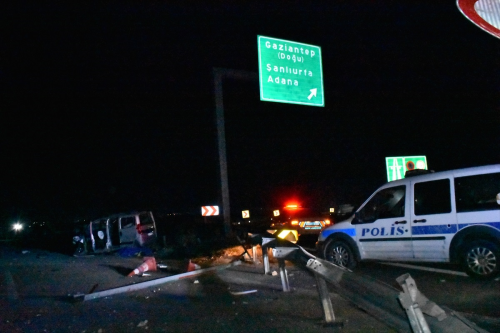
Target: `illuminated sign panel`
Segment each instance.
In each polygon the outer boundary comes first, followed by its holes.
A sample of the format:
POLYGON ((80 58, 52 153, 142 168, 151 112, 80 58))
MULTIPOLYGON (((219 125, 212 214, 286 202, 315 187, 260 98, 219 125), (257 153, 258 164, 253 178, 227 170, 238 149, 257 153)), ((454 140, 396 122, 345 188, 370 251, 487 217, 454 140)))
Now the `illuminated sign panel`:
POLYGON ((317 46, 285 40, 262 36, 258 36, 259 77, 260 87, 260 100, 266 101, 317 106, 324 107, 323 75, 322 71, 321 48, 317 46))
POLYGON ((405 172, 409 170, 420 169, 428 169, 427 163, 426 156, 408 156, 406 157, 386 157, 386 161, 387 177, 388 181, 392 181, 404 178, 405 172))
POLYGON ((202 216, 215 216, 219 215, 219 207, 217 206, 202 206, 201 208, 202 216))

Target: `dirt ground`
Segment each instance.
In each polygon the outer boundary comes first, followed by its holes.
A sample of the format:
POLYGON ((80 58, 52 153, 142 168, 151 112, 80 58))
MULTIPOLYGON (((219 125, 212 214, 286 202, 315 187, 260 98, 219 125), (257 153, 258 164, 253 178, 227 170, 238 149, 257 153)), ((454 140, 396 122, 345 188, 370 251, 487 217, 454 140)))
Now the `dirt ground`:
MULTIPOLYGON (((217 332, 253 332, 257 331, 280 332, 394 332, 389 327, 357 308, 334 293, 331 294, 336 320, 343 328, 323 325, 323 314, 313 275, 291 265, 287 267, 292 292, 283 292, 279 275, 263 275, 263 264, 254 264, 247 260, 236 266, 139 290, 86 301, 76 301, 74 295, 80 293, 87 294, 175 275, 186 272, 188 268, 188 260, 170 260, 155 256, 158 264, 167 265, 164 269, 147 272, 148 276, 126 276, 144 261, 141 256, 125 258, 116 254, 80 257, 72 257, 52 252, 29 249, 16 249, 3 247, 1 251, 0 264, 3 268, 0 283, 1 332, 136 332, 140 331, 163 332, 196 332, 200 331, 217 332)), ((242 257, 243 247, 231 247, 212 257, 193 258, 193 262, 203 268, 227 264, 242 257)), ((271 257, 271 272, 278 271, 277 262, 271 257)))

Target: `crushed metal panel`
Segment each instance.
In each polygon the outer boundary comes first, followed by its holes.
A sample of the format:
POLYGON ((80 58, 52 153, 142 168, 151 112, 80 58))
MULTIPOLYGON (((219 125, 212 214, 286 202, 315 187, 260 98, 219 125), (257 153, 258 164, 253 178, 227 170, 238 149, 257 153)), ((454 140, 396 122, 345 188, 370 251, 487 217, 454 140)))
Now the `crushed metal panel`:
POLYGON ((328 277, 327 281, 337 283, 341 281, 343 276, 344 272, 349 271, 342 267, 333 264, 327 261, 317 258, 314 259, 310 259, 307 263, 306 267, 323 278, 328 277))
POLYGON ((298 248, 292 247, 276 247, 278 248, 273 248, 272 253, 273 251, 273 256, 278 259, 286 259, 293 258, 294 255, 297 250, 299 250, 298 248))

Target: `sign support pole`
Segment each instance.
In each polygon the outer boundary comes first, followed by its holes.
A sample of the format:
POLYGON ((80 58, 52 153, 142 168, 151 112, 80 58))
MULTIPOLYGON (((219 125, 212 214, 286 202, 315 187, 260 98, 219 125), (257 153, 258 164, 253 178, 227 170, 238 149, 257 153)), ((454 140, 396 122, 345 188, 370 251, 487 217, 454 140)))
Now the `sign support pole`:
POLYGON ((222 209, 224 221, 224 227, 226 238, 231 234, 230 209, 229 189, 228 184, 227 159, 226 153, 225 130, 224 114, 223 95, 223 88, 222 83, 224 78, 228 78, 240 80, 258 80, 258 74, 239 70, 234 70, 219 68, 213 68, 214 80, 214 86, 216 110, 216 117, 219 157, 220 173, 222 202, 222 209))

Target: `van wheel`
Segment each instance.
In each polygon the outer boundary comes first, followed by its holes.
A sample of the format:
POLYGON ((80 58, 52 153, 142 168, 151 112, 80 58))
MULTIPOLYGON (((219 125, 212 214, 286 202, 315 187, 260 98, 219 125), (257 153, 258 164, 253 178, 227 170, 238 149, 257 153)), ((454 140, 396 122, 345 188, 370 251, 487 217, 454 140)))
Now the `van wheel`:
POLYGON ((327 244, 325 252, 325 259, 330 262, 338 266, 344 267, 349 269, 353 269, 357 263, 352 250, 350 246, 343 241, 337 240, 332 240, 327 244))
POLYGON ((74 251, 73 256, 82 256, 87 254, 85 249, 84 244, 80 243, 78 243, 74 251))
POLYGON ((496 276, 499 271, 499 266, 500 252, 497 245, 491 242, 484 240, 472 242, 464 248, 463 263, 467 274, 473 278, 484 279, 490 279, 496 276))

